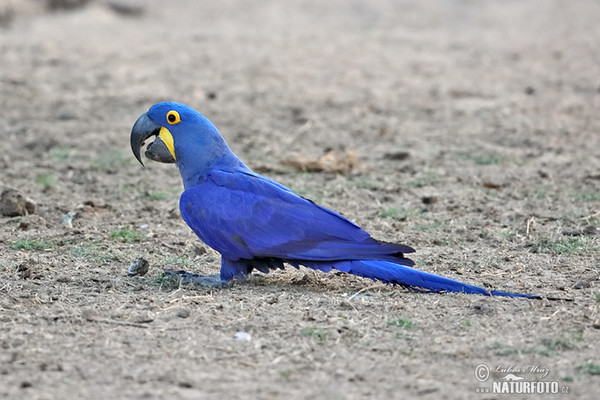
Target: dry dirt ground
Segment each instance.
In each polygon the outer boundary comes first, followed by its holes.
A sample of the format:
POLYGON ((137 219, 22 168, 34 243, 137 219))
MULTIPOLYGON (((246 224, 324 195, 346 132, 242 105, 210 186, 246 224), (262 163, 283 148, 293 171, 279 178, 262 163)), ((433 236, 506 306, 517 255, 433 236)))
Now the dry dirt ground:
POLYGON ((203 1, 91 2, 73 9, 47 11, 39 1, 2 1, 0 35, 0 188, 13 187, 37 203, 35 214, 0 218, 0 397, 11 399, 394 399, 398 398, 453 399, 541 398, 545 395, 484 393, 511 373, 527 382, 557 382, 551 398, 596 399, 600 398, 600 213, 600 5, 595 1, 276 1, 203 1), (216 274, 219 256, 200 242, 179 217, 178 198, 182 188, 176 167, 149 162, 143 170, 129 151, 129 131, 138 116, 161 99, 189 103, 214 121, 237 154, 255 169, 358 222, 378 238, 413 245, 418 268, 490 288, 568 298, 574 301, 491 298, 474 295, 417 293, 350 276, 289 269, 216 290, 181 285, 161 275, 163 267, 216 274), (338 157, 358 155, 360 163, 314 172, 315 161, 331 148, 338 157), (151 262, 146 276, 126 277, 126 268, 139 256, 151 262))

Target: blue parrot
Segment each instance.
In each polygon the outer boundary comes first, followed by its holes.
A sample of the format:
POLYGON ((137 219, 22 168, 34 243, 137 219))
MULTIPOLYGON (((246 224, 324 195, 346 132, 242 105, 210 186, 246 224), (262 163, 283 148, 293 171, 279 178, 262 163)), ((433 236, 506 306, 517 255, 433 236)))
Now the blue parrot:
POLYGON ((341 215, 296 194, 288 188, 251 170, 233 153, 213 123, 197 111, 183 104, 172 102, 162 102, 153 106, 136 121, 131 132, 130 143, 135 157, 143 165, 140 152, 147 139, 155 137, 144 153, 148 159, 165 163, 175 163, 179 169, 185 189, 180 199, 180 209, 183 219, 202 241, 222 255, 220 275, 206 276, 180 271, 171 273, 190 281, 207 286, 225 285, 233 279, 244 280, 254 269, 266 273, 274 269, 283 269, 286 263, 299 269, 300 265, 325 272, 335 270, 418 290, 437 292, 459 292, 484 295, 535 298, 540 296, 511 293, 486 289, 422 271, 412 268, 415 263, 404 255, 415 251, 409 246, 376 240, 366 231, 341 215))

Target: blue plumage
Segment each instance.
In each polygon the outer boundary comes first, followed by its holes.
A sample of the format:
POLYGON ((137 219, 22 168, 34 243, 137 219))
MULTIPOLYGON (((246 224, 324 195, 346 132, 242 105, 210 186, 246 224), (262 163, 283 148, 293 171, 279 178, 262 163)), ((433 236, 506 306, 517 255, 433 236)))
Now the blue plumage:
MULTIPOLYGON (((336 270, 388 283, 435 292, 444 291, 503 296, 536 298, 538 296, 492 291, 411 268, 414 263, 403 254, 415 252, 410 246, 377 241, 364 230, 339 214, 299 196, 283 185, 252 171, 231 151, 218 131, 211 122, 199 113, 183 104, 167 102, 155 105, 137 121, 132 131, 131 142, 134 153, 140 162, 139 150, 148 137, 158 136, 145 153, 148 157, 157 161, 177 163, 186 189, 180 198, 180 210, 184 220, 199 238, 222 255, 220 281, 227 282, 234 278, 243 279, 254 269, 267 273, 269 270, 283 268, 284 263, 297 267, 301 265, 326 272, 336 270)), ((182 273, 183 277, 192 278, 192 274, 182 273)))

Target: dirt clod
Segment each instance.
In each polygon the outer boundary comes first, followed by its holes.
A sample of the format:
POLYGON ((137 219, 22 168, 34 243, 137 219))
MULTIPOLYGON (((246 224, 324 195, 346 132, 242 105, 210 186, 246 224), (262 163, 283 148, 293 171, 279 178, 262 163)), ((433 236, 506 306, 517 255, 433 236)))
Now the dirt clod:
POLYGON ((0 195, 0 214, 9 217, 22 216, 35 213, 36 207, 35 202, 16 189, 12 188, 5 188, 0 195))
POLYGON ((31 270, 29 266, 27 264, 23 263, 17 267, 17 271, 20 279, 26 279, 31 277, 31 270))

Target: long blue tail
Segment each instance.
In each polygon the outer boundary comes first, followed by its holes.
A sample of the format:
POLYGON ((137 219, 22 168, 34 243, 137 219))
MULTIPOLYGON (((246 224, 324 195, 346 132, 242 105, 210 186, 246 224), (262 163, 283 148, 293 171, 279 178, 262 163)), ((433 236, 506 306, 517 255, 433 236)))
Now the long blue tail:
POLYGON ((525 294, 514 293, 492 290, 490 291, 483 288, 408 267, 408 266, 386 261, 372 260, 355 260, 331 262, 324 262, 303 260, 296 262, 289 262, 293 265, 301 264, 310 268, 323 271, 328 272, 333 268, 340 271, 391 284, 396 284, 416 289, 420 289, 433 292, 460 292, 470 294, 479 294, 487 296, 495 296, 518 297, 536 299, 541 299, 540 296, 525 294))

